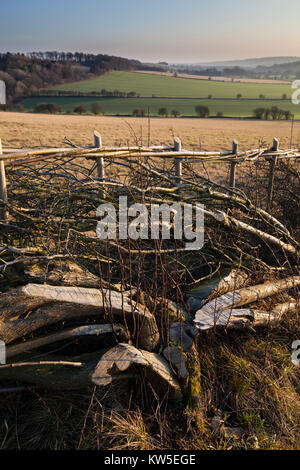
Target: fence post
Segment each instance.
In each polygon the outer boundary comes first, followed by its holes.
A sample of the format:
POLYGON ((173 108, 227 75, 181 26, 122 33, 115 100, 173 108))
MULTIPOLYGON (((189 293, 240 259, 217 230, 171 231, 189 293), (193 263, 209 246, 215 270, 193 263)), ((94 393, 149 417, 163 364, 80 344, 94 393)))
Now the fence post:
MULTIPOLYGON (((274 179, 275 169, 277 161, 277 156, 272 156, 270 160, 269 180, 268 185, 268 192, 267 207, 269 210, 272 206, 273 201, 274 183, 274 179)), ((273 147, 272 145, 271 151, 277 151, 279 147, 279 140, 275 137, 273 141, 273 147)))
MULTIPOLYGON (((177 181, 180 183, 181 182, 182 172, 182 159, 180 158, 175 158, 175 173, 176 177, 181 178, 177 181)), ((175 137, 174 140, 174 151, 176 152, 180 152, 182 149, 182 145, 181 140, 177 137, 175 137)))
MULTIPOLYGON (((5 221, 7 220, 7 212, 6 203, 8 202, 7 193, 7 187, 5 169, 5 164, 3 160, 0 160, 0 199, 3 201, 0 206, 0 219, 1 219, 5 221)), ((0 155, 2 155, 2 143, 0 138, 0 155)))
MULTIPOLYGON (((230 170, 230 174, 229 185, 231 188, 235 188, 236 184, 236 167, 237 163, 235 162, 231 162, 230 170)), ((238 151, 238 144, 237 140, 233 140, 232 145, 232 154, 237 155, 238 151)))
MULTIPOLYGON (((98 157, 96 158, 97 166, 97 174, 98 178, 103 179, 105 178, 104 159, 103 157, 98 157)), ((101 135, 96 131, 94 131, 94 146, 97 148, 101 149, 102 147, 102 142, 101 135)), ((99 193, 100 198, 103 199, 105 198, 105 191, 104 186, 101 186, 99 193)))

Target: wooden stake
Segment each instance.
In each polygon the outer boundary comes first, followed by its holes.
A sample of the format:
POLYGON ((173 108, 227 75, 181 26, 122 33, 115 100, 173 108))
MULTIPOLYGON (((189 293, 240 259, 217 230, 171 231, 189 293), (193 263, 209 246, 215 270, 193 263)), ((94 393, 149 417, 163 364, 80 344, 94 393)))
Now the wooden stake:
MULTIPOLYGON (((231 162, 230 173, 230 177, 229 184, 231 188, 235 188, 236 186, 236 167, 237 163, 235 162, 231 162)), ((233 140, 232 145, 232 154, 236 155, 238 152, 238 142, 235 140, 233 140)))
MULTIPOLYGON (((97 174, 98 178, 103 180, 105 178, 104 159, 103 157, 98 157, 96 158, 97 164, 97 174)), ((102 147, 102 142, 101 135, 96 131, 94 131, 94 146, 97 148, 101 149, 102 147)), ((99 191, 99 195, 101 199, 105 199, 105 191, 103 185, 99 191)))
MULTIPOLYGON (((269 210, 272 206, 273 201, 274 183, 274 179, 275 169, 277 161, 277 156, 273 156, 270 161, 269 179, 268 186, 268 192, 267 207, 269 210)), ((279 140, 275 137, 273 141, 273 147, 272 145, 271 151, 277 151, 279 147, 279 140)))
MULTIPOLYGON (((6 205, 8 201, 7 194, 7 187, 5 171, 5 164, 3 160, 0 160, 0 199, 3 201, 0 206, 0 219, 6 221, 7 219, 7 212, 6 205)), ((0 155, 2 155, 2 143, 0 138, 0 155)))
MULTIPOLYGON (((176 158, 175 161, 175 175, 179 178, 183 177, 182 176, 182 159, 180 158, 176 158)), ((182 144, 180 139, 177 137, 175 137, 174 140, 174 151, 177 152, 181 152, 182 148, 182 144)), ((180 179, 178 182, 180 183, 180 179)))

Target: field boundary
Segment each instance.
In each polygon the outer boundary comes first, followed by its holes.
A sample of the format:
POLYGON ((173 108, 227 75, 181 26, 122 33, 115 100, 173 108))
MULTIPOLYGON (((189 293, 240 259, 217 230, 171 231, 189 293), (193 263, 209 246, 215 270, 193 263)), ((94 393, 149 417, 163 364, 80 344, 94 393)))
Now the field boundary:
POLYGON ((253 163, 263 159, 270 163, 267 194, 267 208, 272 206, 274 187, 274 177, 278 160, 285 159, 300 159, 300 149, 279 150, 279 140, 274 138, 272 147, 259 148, 240 152, 237 140, 232 141, 232 150, 228 152, 213 151, 209 152, 184 150, 180 139, 175 136, 173 146, 162 145, 158 146, 129 146, 119 147, 103 146, 101 135, 94 131, 94 146, 70 148, 66 147, 18 150, 9 148, 2 148, 1 140, 0 141, 0 218, 7 220, 6 208, 8 204, 8 195, 5 168, 33 164, 51 159, 62 158, 83 158, 95 160, 95 169, 102 186, 99 194, 104 198, 104 186, 111 184, 105 177, 104 159, 113 163, 113 159, 121 159, 135 158, 142 159, 153 158, 173 160, 177 184, 181 184, 181 180, 183 176, 183 162, 193 163, 201 161, 206 163, 225 164, 230 164, 230 172, 228 184, 231 189, 236 189, 236 169, 238 164, 246 162, 253 163))

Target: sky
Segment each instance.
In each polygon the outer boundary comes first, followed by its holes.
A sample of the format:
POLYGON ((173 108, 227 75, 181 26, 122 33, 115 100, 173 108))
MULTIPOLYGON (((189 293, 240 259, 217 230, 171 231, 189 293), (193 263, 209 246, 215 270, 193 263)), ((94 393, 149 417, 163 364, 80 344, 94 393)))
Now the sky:
POLYGON ((0 51, 20 52, 56 50, 61 51, 103 53, 147 61, 188 62, 200 62, 257 57, 282 56, 300 56, 300 0, 128 0, 0 0, 0 51))

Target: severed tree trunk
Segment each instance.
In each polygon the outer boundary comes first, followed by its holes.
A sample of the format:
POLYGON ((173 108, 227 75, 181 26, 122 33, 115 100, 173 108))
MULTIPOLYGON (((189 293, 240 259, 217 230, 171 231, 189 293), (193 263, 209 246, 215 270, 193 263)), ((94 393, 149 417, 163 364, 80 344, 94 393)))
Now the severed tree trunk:
POLYGON ((110 323, 121 322, 129 329, 137 345, 147 350, 154 350, 158 343, 159 335, 155 318, 144 305, 132 302, 128 296, 118 292, 106 290, 90 289, 75 287, 61 287, 33 284, 14 289, 0 296, 0 339, 7 344, 40 328, 67 320, 93 316, 105 320, 109 320, 110 323))
POLYGON ((112 348, 86 354, 77 357, 65 358, 60 362, 55 358, 47 356, 47 362, 33 363, 25 362, 0 366, 0 379, 11 380, 20 380, 43 388, 59 390, 70 390, 84 388, 90 385, 106 386, 117 380, 127 380, 133 378, 141 379, 145 373, 152 386, 158 394, 164 396, 168 394, 170 399, 177 401, 182 399, 180 387, 174 374, 165 359, 158 354, 136 348, 131 345, 121 343, 112 348), (51 360, 55 359, 51 365, 51 360))
POLYGON ((268 312, 258 312, 254 310, 237 308, 273 295, 294 287, 300 285, 300 276, 295 276, 284 279, 248 287, 243 288, 223 295, 207 303, 200 309, 196 313, 194 321, 196 327, 201 330, 211 329, 215 326, 234 326, 247 322, 248 318, 252 316, 255 324, 265 324, 267 318, 279 318, 284 312, 297 308, 292 303, 282 306, 278 306, 273 315, 269 316, 268 312))
MULTIPOLYGON (((99 360, 105 350, 92 353, 84 354, 78 357, 60 357, 46 356, 47 362, 62 360, 68 362, 80 361, 82 365, 77 367, 69 366, 65 364, 43 364, 42 360, 40 364, 32 365, 25 365, 14 367, 0 366, 0 380, 21 381, 36 386, 48 389, 59 390, 71 390, 84 388, 92 384, 92 375, 99 360)), ((30 355, 25 359, 30 362, 30 355)))
POLYGON ((26 341, 6 348, 6 359, 16 356, 25 352, 29 351, 70 338, 87 336, 88 335, 98 336, 110 334, 114 334, 119 339, 128 339, 126 333, 124 326, 118 325, 103 324, 97 325, 94 324, 90 325, 84 325, 76 328, 66 329, 47 335, 42 336, 35 339, 26 341))

